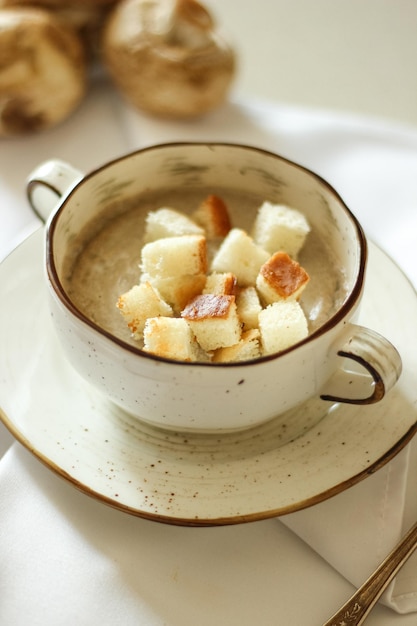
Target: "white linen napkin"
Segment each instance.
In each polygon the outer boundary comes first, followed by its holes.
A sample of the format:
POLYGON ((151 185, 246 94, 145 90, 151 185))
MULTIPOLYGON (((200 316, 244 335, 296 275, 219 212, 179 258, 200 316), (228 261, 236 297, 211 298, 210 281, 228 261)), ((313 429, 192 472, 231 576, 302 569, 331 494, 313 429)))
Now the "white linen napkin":
POLYGON ((275 626, 280 623, 289 626, 321 624, 349 592, 347 584, 338 599, 325 594, 325 602, 317 602, 324 590, 333 589, 335 573, 289 530, 274 520, 212 528, 190 528, 160 524, 124 514, 82 494, 43 466, 20 446, 15 443, 0 462, 0 624, 7 626, 202 626, 275 626))
MULTIPOLYGON (((355 212, 372 238, 389 252, 417 285, 416 241, 417 225, 417 131, 404 128, 392 129, 382 123, 344 118, 330 114, 255 103, 247 104, 232 102, 203 119, 186 122, 171 122, 156 120, 140 114, 125 105, 99 83, 93 89, 87 102, 69 122, 37 137, 6 141, 0 149, 0 220, 9 227, 0 233, 0 251, 6 252, 29 231, 39 225, 26 205, 24 180, 34 166, 48 158, 62 158, 82 170, 87 171, 125 152, 151 144, 173 141, 202 140, 236 141, 272 150, 309 167, 329 180, 355 212), (395 217, 400 209, 401 223, 395 217)), ((323 503, 278 520, 300 536, 338 571, 356 586, 365 579, 417 517, 417 456, 416 445, 413 441, 394 459, 378 472, 361 483, 323 503)), ((60 540, 67 542, 69 559, 61 564, 63 578, 56 581, 65 590, 65 576, 71 573, 71 551, 82 555, 84 537, 74 535, 73 518, 76 512, 66 508, 61 500, 43 489, 44 500, 33 501, 30 468, 21 473, 24 463, 13 445, 0 464, 0 485, 8 492, 0 500, 0 520, 7 519, 6 529, 12 529, 13 512, 20 518, 22 511, 29 515, 35 503, 39 524, 45 524, 45 531, 52 542, 56 531, 60 540), (10 483, 17 460, 20 473, 15 482, 10 483), (51 502, 56 504, 55 514, 51 502)), ((417 611, 417 554, 397 577, 384 597, 385 604, 398 612, 417 611)), ((160 616, 151 620, 148 606, 133 609, 137 624, 166 623, 160 616)), ((115 553, 107 557, 95 552, 93 540, 86 552, 105 569, 106 558, 115 559, 115 553)), ((43 570, 40 554, 38 566, 33 574, 34 582, 43 570)), ((8 549, 5 535, 0 545, 0 555, 8 549)), ((30 538, 23 537, 24 549, 30 551, 30 538)), ((93 538, 97 528, 90 527, 89 538, 93 538)), ((171 571, 172 581, 180 574, 171 571)), ((104 594, 110 604, 111 592, 104 594)), ((62 555, 61 544, 56 553, 62 555)), ((112 511, 110 516, 123 515, 112 511)), ((104 607, 98 607, 99 617, 104 607)))

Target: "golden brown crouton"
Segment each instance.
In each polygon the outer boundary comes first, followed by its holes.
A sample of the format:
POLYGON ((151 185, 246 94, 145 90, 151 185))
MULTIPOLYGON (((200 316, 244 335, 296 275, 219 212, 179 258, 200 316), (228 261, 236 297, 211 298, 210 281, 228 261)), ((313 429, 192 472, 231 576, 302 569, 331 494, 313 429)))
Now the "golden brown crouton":
POLYGON ((206 235, 209 239, 214 239, 220 237, 225 237, 231 228, 231 222, 227 206, 221 198, 215 195, 209 195, 199 206, 192 216, 198 224, 204 228, 206 235))
POLYGON ((182 312, 181 315, 189 324, 195 335, 200 346, 207 352, 223 347, 235 344, 240 340, 241 334, 241 325, 237 312, 235 297, 231 295, 223 295, 205 294, 196 297, 190 302, 182 312))
POLYGON ((296 261, 290 258, 288 254, 284 252, 276 252, 260 269, 259 273, 256 280, 256 286, 263 300, 267 304, 281 300, 298 299, 309 281, 309 276, 302 266, 296 261))

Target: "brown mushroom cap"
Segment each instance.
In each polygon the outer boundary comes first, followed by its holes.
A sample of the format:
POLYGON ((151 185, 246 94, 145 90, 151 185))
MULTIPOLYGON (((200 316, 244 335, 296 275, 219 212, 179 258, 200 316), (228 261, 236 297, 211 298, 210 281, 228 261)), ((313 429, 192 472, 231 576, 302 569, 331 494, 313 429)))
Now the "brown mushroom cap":
POLYGON ((111 12, 104 30, 102 52, 104 61, 113 80, 126 98, 137 108, 164 117, 189 117, 199 115, 213 109, 226 99, 235 71, 235 54, 231 47, 219 34, 208 11, 197 0, 122 0, 111 12))
POLYGON ((103 25, 108 13, 112 7, 118 0, 4 0, 0 0, 0 9, 5 8, 38 8, 48 10, 56 17, 62 19, 65 25, 69 25, 75 30, 82 40, 89 58, 93 59, 97 57, 97 50, 103 25))
POLYGON ((64 120, 77 106, 85 95, 86 87, 86 65, 83 47, 76 33, 44 9, 22 8, 0 10, 0 136, 22 134, 27 132, 44 130, 64 120))
POLYGON ((87 7, 94 7, 107 6, 115 4, 120 0, 0 0, 0 8, 10 8, 20 6, 20 7, 37 8, 44 8, 48 9, 55 8, 66 8, 86 6, 87 7))

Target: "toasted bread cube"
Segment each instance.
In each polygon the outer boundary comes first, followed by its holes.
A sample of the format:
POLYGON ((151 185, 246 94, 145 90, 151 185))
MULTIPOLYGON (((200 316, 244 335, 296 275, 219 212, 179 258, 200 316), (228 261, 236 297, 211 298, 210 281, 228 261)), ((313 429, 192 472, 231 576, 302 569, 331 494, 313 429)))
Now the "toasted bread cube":
POLYGON ((177 277, 183 275, 192 275, 205 274, 207 271, 207 259, 206 238, 200 235, 183 235, 183 236, 163 238, 143 245, 141 256, 141 267, 142 273, 148 275, 152 278, 168 278, 177 277))
POLYGON ((255 242, 271 254, 277 251, 286 251, 291 257, 296 258, 304 244, 307 236, 310 231, 310 227, 306 218, 300 211, 283 205, 264 202, 258 210, 251 234, 255 242))
POLYGON ((221 348, 215 351, 212 358, 212 362, 237 362, 255 359, 261 356, 260 339, 260 333, 258 329, 252 329, 243 333, 240 341, 236 344, 232 346, 221 348))
POLYGON ((236 298, 237 309, 238 315, 243 325, 243 330, 245 331, 259 327, 258 326, 258 316, 262 309, 258 293, 253 285, 240 290, 236 298))
POLYGON ((145 227, 144 242, 146 243, 154 241, 158 239, 177 236, 188 235, 197 235, 204 236, 204 229, 196 224, 191 218, 180 212, 172 208, 164 207, 148 213, 145 222, 145 227))
POLYGON ((281 300, 298 299, 309 281, 309 275, 299 263, 291 258, 286 252, 277 252, 262 266, 256 280, 256 287, 265 304, 269 304, 281 300))
POLYGON ((268 259, 270 255, 260 247, 256 245, 251 237, 243 230, 237 228, 233 228, 223 241, 212 262, 211 270, 218 272, 232 272, 237 278, 239 285, 243 286, 254 285, 260 268, 268 259))
POLYGON ((206 274, 198 274, 196 275, 183 275, 175 277, 163 278, 151 278, 146 275, 142 275, 141 280, 147 279, 158 291, 166 302, 171 305, 175 313, 179 314, 183 309, 193 298, 201 293, 206 283, 206 274))
POLYGON ((231 222, 227 206, 221 198, 215 195, 209 195, 199 206, 192 216, 198 224, 204 228, 207 238, 213 239, 226 236, 231 228, 231 222))
POLYGON ((184 361, 196 361, 200 359, 200 349, 189 325, 182 318, 158 317, 150 318, 146 322, 143 335, 144 339, 144 351, 166 358, 184 361))
POLYGON ((148 282, 141 283, 143 284, 133 286, 130 290, 119 297, 116 305, 125 319, 133 337, 138 340, 142 338, 143 331, 147 318, 151 317, 164 316, 169 317, 173 316, 173 309, 163 299, 157 290, 148 282))
POLYGON ((295 300, 289 301, 280 301, 272 304, 263 309, 259 315, 259 328, 261 336, 261 340, 262 350, 264 354, 270 354, 282 351, 290 347, 308 336, 308 324, 303 310, 299 303, 295 300))
POLYGON ((224 295, 204 294, 196 297, 186 306, 181 315, 189 324, 196 337, 198 342, 204 351, 209 352, 218 348, 237 344, 241 337, 241 325, 237 312, 235 297, 231 295, 224 295))
POLYGON ((207 276, 205 284, 203 291, 204 294, 214 294, 235 295, 237 290, 237 280, 235 275, 229 272, 227 273, 221 273, 213 272, 207 276))

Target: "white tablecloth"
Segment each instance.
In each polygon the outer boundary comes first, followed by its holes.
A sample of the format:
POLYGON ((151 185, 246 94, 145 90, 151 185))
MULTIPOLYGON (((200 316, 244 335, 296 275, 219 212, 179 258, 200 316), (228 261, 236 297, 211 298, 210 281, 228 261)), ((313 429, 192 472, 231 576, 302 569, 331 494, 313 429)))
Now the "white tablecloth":
MULTIPOLYGON (((417 453, 414 441, 373 476, 326 502, 283 518, 221 528, 183 528, 154 523, 113 510, 79 492, 42 465, 0 425, 0 624, 53 626, 62 625, 196 625, 319 625, 339 606, 375 567, 417 517, 417 453)), ((417 286, 417 130, 404 127, 391 128, 376 121, 341 117, 330 113, 234 101, 201 120, 179 123, 156 121, 129 109, 98 80, 84 105, 64 125, 38 136, 2 141, 0 148, 0 253, 2 257, 39 225, 25 199, 25 178, 39 162, 54 157, 64 159, 85 172, 130 150, 154 143, 178 140, 217 140, 234 141, 265 147, 303 164, 329 179, 361 221, 368 235, 385 249, 417 286)), ((368 620, 370 625, 408 626, 417 622, 417 557, 409 562, 383 599, 386 606, 378 606, 368 620)))

